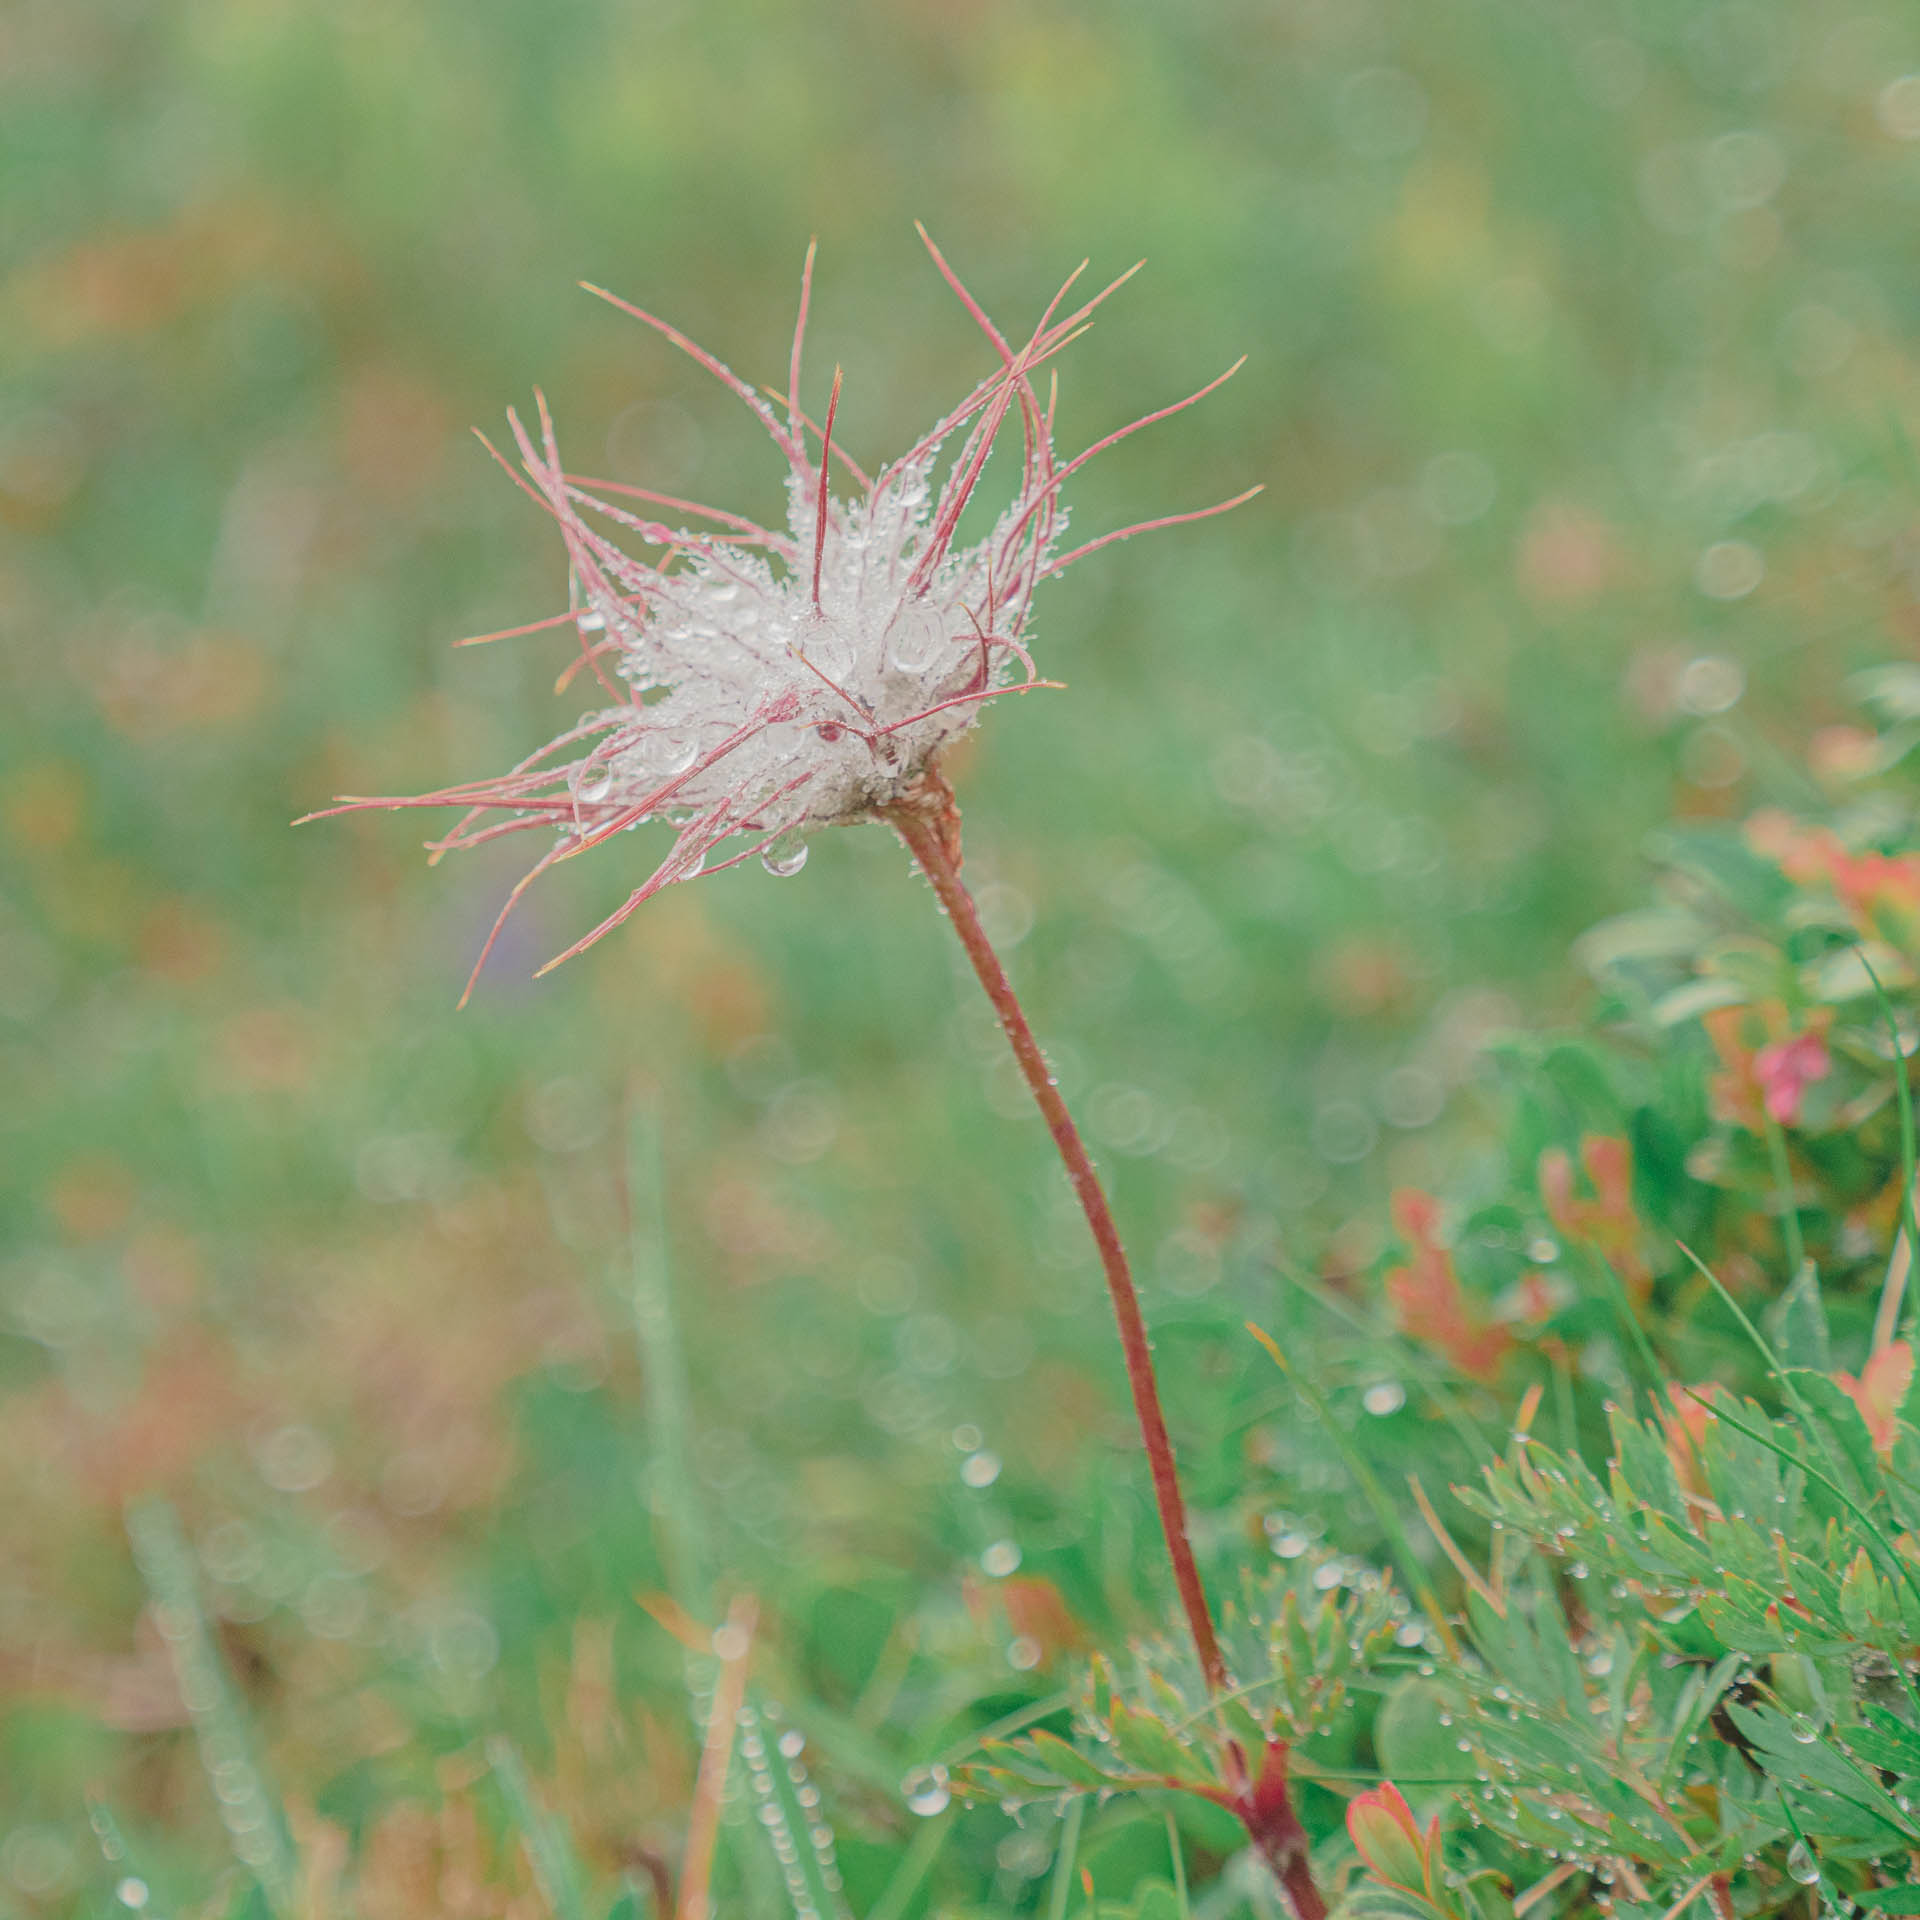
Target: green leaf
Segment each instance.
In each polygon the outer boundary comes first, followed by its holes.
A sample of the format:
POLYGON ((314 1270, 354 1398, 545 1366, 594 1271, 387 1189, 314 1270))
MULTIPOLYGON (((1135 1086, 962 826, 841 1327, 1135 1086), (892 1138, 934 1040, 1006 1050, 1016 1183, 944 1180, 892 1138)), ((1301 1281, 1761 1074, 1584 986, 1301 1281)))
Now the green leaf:
POLYGON ((1408 1675, 1388 1690, 1374 1723, 1374 1743, 1384 1772, 1412 1796, 1419 1793, 1409 1782, 1471 1781, 1477 1764, 1472 1755, 1458 1752, 1456 1733, 1440 1717, 1449 1712, 1451 1697, 1435 1680, 1408 1675))
MULTIPOLYGON (((1747 1738, 1768 1774, 1784 1784, 1821 1790, 1834 1795, 1871 1819, 1870 1834, 1884 1828, 1904 1839, 1920 1838, 1886 1789, 1817 1733, 1805 1738, 1806 1728, 1775 1708, 1729 1703, 1728 1713, 1747 1738)), ((1824 1828, 1837 1816, 1825 1815, 1821 1824, 1824 1828)))
POLYGON ((1696 914, 1671 906, 1629 911, 1598 922, 1574 941, 1573 952, 1578 963, 1595 974, 1626 960, 1681 959, 1690 957, 1709 933, 1709 925, 1696 914))
POLYGON ((1877 941, 1866 944, 1867 961, 1863 961, 1861 947, 1851 947, 1831 952, 1801 968, 1800 985, 1809 998, 1824 1004, 1836 1004, 1874 996, 1876 975, 1881 985, 1889 989, 1913 987, 1916 976, 1913 968, 1896 950, 1877 941))
POLYGON ((1847 1729, 1844 1737, 1847 1748, 1856 1758, 1870 1765, 1909 1776, 1920 1776, 1920 1730, 1878 1704, 1866 1708, 1866 1724, 1847 1729))
POLYGON ((1827 1320, 1815 1269, 1810 1261, 1804 1265, 1784 1293, 1766 1315, 1767 1332, 1782 1367, 1827 1372, 1831 1366, 1827 1320))
POLYGON ((1816 1442, 1824 1442, 1830 1468, 1841 1463, 1850 1472, 1854 1483, 1847 1489, 1864 1502, 1871 1502, 1882 1481, 1873 1442, 1856 1403, 1827 1374, 1798 1368, 1786 1370, 1792 1389, 1798 1393, 1811 1420, 1820 1430, 1808 1437, 1816 1442))
POLYGON ((1868 1911, 1902 1915, 1920 1915, 1920 1884, 1863 1890, 1849 1895, 1855 1905, 1868 1911))
POLYGON ((1112 1785, 1112 1777, 1094 1762, 1060 1737, 1044 1730, 1036 1730, 1027 1737, 1036 1758, 1059 1778, 1076 1785, 1098 1788, 1112 1785))
POLYGON ((1874 709, 1883 717, 1890 720, 1920 719, 1920 668, 1909 663, 1899 662, 1862 670, 1851 674, 1844 683, 1845 690, 1855 700, 1874 709))
POLYGON ((1618 1466, 1616 1477, 1622 1484, 1631 1503, 1663 1513, 1684 1526, 1688 1523, 1688 1512, 1663 1441, 1656 1430, 1634 1419, 1629 1413, 1617 1409, 1610 1415, 1610 1427, 1618 1466))
POLYGON ((1179 1779, 1205 1779, 1207 1770, 1201 1756, 1178 1740, 1164 1722, 1152 1714, 1129 1707, 1124 1701, 1114 1700, 1109 1721, 1116 1751, 1136 1771, 1179 1779))
POLYGON ((1721 976, 1692 979, 1658 997, 1650 1010, 1651 1018, 1660 1027, 1677 1026, 1720 1008, 1745 1003, 1751 996, 1747 987, 1732 978, 1721 976))

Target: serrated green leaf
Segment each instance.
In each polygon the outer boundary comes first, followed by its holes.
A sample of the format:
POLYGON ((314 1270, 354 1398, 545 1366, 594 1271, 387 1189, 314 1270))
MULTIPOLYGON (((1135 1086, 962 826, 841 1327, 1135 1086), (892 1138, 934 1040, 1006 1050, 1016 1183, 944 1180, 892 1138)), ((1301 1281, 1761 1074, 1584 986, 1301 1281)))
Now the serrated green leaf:
POLYGON ((1878 1704, 1865 1708, 1865 1723, 1847 1729, 1844 1736, 1846 1746, 1855 1757, 1866 1764, 1920 1779, 1920 1730, 1878 1704))
POLYGON ((1200 1755, 1177 1739, 1165 1723, 1147 1712, 1133 1710, 1124 1701, 1114 1700, 1108 1722, 1116 1752, 1137 1772, 1174 1778, 1198 1780, 1206 1777, 1206 1767, 1200 1755))
POLYGON ((1624 1410, 1615 1409, 1609 1419, 1619 1476, 1626 1486, 1628 1504, 1660 1511, 1684 1527, 1688 1524, 1688 1512, 1662 1438, 1655 1430, 1642 1424, 1624 1410))
POLYGON ((1886 1604, 1880 1582, 1874 1572, 1867 1551, 1862 1547, 1856 1553, 1841 1583, 1839 1597, 1842 1620, 1855 1636, 1865 1639, 1894 1609, 1886 1604))
POLYGON ((1841 1480, 1851 1494, 1864 1503, 1871 1503, 1881 1479, 1872 1439, 1855 1402, 1827 1374, 1790 1366, 1786 1375, 1792 1391, 1797 1393, 1819 1431, 1809 1437, 1823 1444, 1829 1472, 1844 1466, 1850 1477, 1841 1480))
MULTIPOLYGON (((1726 1710, 1749 1742, 1759 1762, 1774 1779, 1788 1785, 1824 1790, 1868 1817, 1867 1838, 1884 1829, 1889 1838, 1920 1838, 1886 1789, 1816 1731, 1810 1739, 1792 1718, 1774 1708, 1733 1703, 1726 1710)), ((1836 1817, 1823 1809, 1823 1826, 1836 1817)))

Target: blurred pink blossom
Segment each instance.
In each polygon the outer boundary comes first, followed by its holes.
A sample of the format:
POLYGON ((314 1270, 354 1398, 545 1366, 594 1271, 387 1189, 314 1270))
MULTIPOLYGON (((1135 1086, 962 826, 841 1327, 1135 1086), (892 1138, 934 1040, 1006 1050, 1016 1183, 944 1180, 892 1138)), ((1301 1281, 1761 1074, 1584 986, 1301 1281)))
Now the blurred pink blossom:
POLYGON ((1801 1116, 1803 1095, 1809 1085, 1825 1078, 1831 1070, 1831 1057, 1823 1037, 1815 1032, 1805 1032, 1761 1048, 1754 1058, 1754 1073, 1761 1087, 1767 1114, 1781 1126, 1797 1126, 1801 1116))

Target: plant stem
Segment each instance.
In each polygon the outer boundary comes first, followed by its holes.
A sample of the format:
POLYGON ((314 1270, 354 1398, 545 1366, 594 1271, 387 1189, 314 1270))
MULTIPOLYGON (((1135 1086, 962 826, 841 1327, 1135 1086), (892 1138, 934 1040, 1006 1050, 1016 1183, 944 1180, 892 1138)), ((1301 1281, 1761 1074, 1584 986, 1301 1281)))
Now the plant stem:
POLYGON ((1288 1782, 1289 1758, 1286 1743, 1269 1739, 1257 1777, 1248 1780, 1243 1765, 1234 1795, 1226 1802, 1240 1818, 1258 1852, 1286 1894, 1297 1920, 1324 1920, 1328 1909, 1313 1878, 1308 1838, 1292 1805, 1288 1782))
POLYGON ((960 874, 957 813, 950 790, 936 773, 927 778, 924 804, 892 808, 887 816, 934 888, 1002 1025, 1023 1075, 1051 1133, 1098 1247, 1118 1327, 1138 1424, 1146 1448, 1163 1535, 1187 1622, 1209 1691, 1223 1690, 1228 1678, 1189 1540, 1185 1510, 1135 1284, 1105 1195, 1085 1147, 960 874))

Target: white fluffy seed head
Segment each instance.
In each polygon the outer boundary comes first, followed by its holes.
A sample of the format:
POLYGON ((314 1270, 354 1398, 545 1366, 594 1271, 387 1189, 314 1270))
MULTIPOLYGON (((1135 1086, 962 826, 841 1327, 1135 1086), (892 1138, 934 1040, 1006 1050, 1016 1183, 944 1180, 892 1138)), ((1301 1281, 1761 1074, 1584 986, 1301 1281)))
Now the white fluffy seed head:
POLYGON ((754 412, 788 466, 788 523, 780 530, 633 486, 579 481, 565 470, 543 400, 536 435, 509 415, 527 486, 555 517, 568 553, 579 654, 561 684, 591 672, 606 700, 541 750, 500 776, 427 794, 380 798, 341 796, 334 812, 369 807, 457 807, 459 822, 429 848, 435 855, 526 832, 546 833, 547 848, 512 892, 473 971, 476 980, 503 923, 528 886, 553 864, 653 820, 674 826, 673 846, 614 912, 549 965, 583 950, 663 887, 759 854, 775 875, 799 872, 812 830, 924 805, 938 754, 997 696, 1042 685, 1023 639, 1036 586, 1086 553, 1134 533, 1227 510, 1251 495, 1123 528, 1061 556, 1061 486, 1094 453, 1206 396, 1234 371, 1106 436, 1064 466, 1055 461, 1052 394, 1043 401, 1035 379, 1130 272, 1066 312, 1072 274, 1023 345, 1003 337, 928 240, 935 263, 993 348, 997 366, 916 445, 869 481, 831 440, 839 377, 821 430, 799 410, 800 364, 813 256, 808 252, 783 420, 757 390, 662 320, 604 295, 698 361, 754 412), (959 547, 956 531, 1004 428, 1023 443, 1010 502, 984 538, 959 547), (647 506, 710 523, 717 533, 647 516, 647 506), (857 490, 835 498, 827 485, 836 460, 857 490))
POLYGON ((1044 545, 1027 551, 1006 599, 990 583, 994 557, 1034 504, 1018 498, 986 541, 946 554, 917 580, 934 524, 932 453, 883 471, 866 499, 829 500, 816 580, 813 546, 819 527, 817 500, 798 482, 790 490, 789 529, 797 561, 780 567, 746 546, 711 542, 665 577, 598 546, 583 593, 586 630, 612 636, 611 670, 637 698, 591 717, 604 736, 575 767, 572 784, 580 809, 565 831, 585 832, 612 811, 688 822, 721 807, 755 833, 789 832, 871 816, 899 799, 945 745, 974 724, 986 695, 1021 676, 1015 643, 1024 628, 1036 557, 1043 567, 1065 518, 1049 511, 1044 545))

